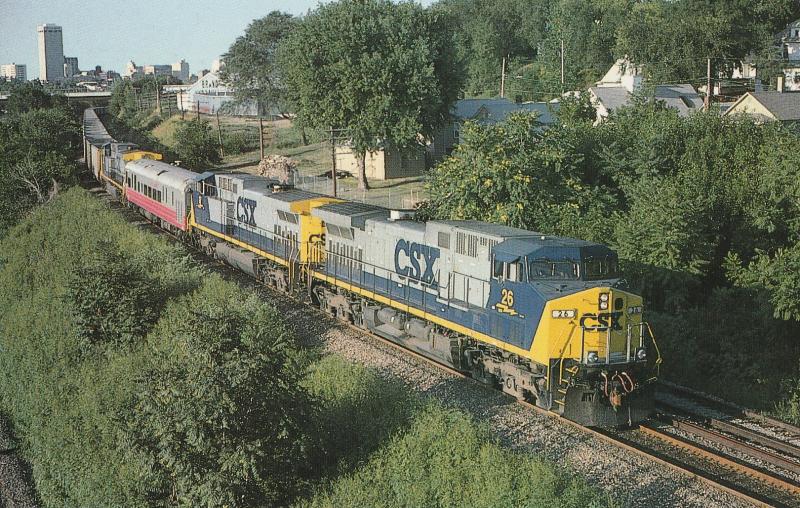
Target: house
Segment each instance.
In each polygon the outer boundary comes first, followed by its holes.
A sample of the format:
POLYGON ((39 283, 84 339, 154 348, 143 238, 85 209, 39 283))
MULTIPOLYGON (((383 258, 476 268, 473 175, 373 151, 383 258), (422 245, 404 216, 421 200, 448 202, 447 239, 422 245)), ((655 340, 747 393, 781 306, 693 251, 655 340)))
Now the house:
MULTIPOLYGON (((425 159, 425 152, 422 146, 412 147, 402 150, 388 142, 384 147, 372 152, 367 153, 365 161, 365 171, 367 179, 378 180, 386 180, 419 176, 423 174, 426 168, 425 159)), ((344 144, 336 146, 336 159, 337 171, 347 172, 353 175, 358 175, 358 161, 350 146, 344 144)))
POLYGON ((784 89, 783 78, 779 76, 777 90, 771 91, 749 92, 744 95, 725 112, 725 116, 744 114, 754 117, 757 122, 761 123, 774 121, 785 122, 800 122, 800 92, 791 92, 784 89))
MULTIPOLYGON (((625 59, 619 59, 606 74, 594 87, 589 88, 590 97, 597 113, 595 124, 602 122, 614 110, 631 103, 633 95, 644 88, 644 79, 640 67, 635 66, 625 59)), ((680 116, 687 116, 694 111, 702 110, 703 100, 691 84, 670 84, 668 85, 656 85, 652 90, 651 100, 663 102, 667 107, 677 110, 680 116)))
POLYGON ((208 72, 185 90, 178 90, 176 98, 179 110, 191 112, 199 112, 205 114, 215 114, 220 111, 224 111, 229 114, 245 116, 255 116, 259 114, 256 102, 237 105, 233 104, 234 98, 234 90, 227 83, 223 82, 217 74, 208 72))
MULTIPOLYGON (((554 111, 558 109, 559 104, 537 103, 516 103, 502 97, 501 99, 463 99, 456 102, 451 111, 451 118, 428 142, 425 146, 414 147, 406 150, 400 150, 390 145, 368 154, 365 162, 367 177, 379 180, 423 175, 425 169, 444 159, 460 141, 460 131, 464 122, 470 121, 485 125, 490 125, 504 121, 510 114, 517 112, 537 113, 539 122, 544 125, 549 125, 555 122, 554 111)), ((342 144, 336 148, 337 166, 341 170, 356 174, 357 170, 357 160, 348 146, 342 144)))
POLYGON ((486 126, 504 121, 510 114, 520 112, 538 114, 537 119, 544 127, 553 124, 556 120, 554 114, 559 107, 558 103, 525 102, 516 103, 504 98, 499 99, 463 99, 456 102, 453 108, 450 121, 435 134, 426 147, 427 155, 430 164, 434 164, 442 160, 450 154, 455 146, 460 143, 460 134, 462 125, 469 120, 486 126))

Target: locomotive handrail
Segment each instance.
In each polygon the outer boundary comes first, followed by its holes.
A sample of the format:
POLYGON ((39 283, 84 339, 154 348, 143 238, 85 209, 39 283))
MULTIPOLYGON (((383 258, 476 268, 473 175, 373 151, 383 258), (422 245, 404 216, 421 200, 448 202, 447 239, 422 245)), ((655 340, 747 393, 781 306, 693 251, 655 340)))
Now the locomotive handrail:
MULTIPOLYGON (((576 326, 573 322, 569 332, 563 344, 559 356, 559 382, 562 378, 563 374, 563 366, 564 354, 576 327, 576 326)), ((552 383, 551 368, 548 363, 548 389, 552 388, 552 383)))
POLYGON ((651 327, 648 321, 643 323, 647 328, 652 342, 656 351, 657 357, 654 363, 654 366, 656 370, 656 376, 660 376, 660 365, 663 360, 658 345, 651 327))

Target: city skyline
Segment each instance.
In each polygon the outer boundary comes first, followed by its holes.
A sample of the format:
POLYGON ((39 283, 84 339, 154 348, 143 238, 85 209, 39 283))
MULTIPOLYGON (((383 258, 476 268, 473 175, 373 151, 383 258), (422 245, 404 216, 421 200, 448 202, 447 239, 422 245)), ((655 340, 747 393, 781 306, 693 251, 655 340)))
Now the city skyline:
MULTIPOLYGON (((78 58, 83 71, 101 65, 104 70, 122 71, 128 61, 133 60, 139 65, 154 64, 171 64, 184 59, 189 63, 192 74, 210 68, 213 60, 219 58, 244 31, 251 21, 264 16, 276 9, 296 15, 303 14, 320 4, 315 0, 275 0, 266 2, 257 0, 237 0, 223 3, 206 0, 165 2, 154 0, 142 0, 137 3, 135 11, 130 13, 130 4, 119 0, 112 0, 87 7, 85 3, 74 0, 58 1, 0 0, 0 45, 0 63, 7 64, 13 62, 38 70, 37 26, 51 23, 62 27, 64 54, 78 58), (139 23, 135 22, 131 15, 139 15, 139 23), (106 20, 98 23, 98 17, 106 20)), ((29 72, 28 79, 38 79, 38 72, 29 72)), ((429 6, 434 0, 424 0, 418 3, 429 6)))

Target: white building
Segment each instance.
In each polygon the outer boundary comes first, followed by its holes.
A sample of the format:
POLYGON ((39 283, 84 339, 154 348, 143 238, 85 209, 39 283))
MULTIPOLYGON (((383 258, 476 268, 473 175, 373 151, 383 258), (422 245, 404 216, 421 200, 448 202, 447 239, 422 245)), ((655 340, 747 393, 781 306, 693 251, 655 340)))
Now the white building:
POLYGON ((0 77, 2 77, 10 80, 25 81, 27 80, 27 76, 26 65, 23 65, 13 63, 0 65, 0 77))
POLYGON ((77 57, 64 57, 64 78, 70 78, 80 73, 80 71, 77 57))
POLYGON ((37 26, 39 57, 39 71, 40 80, 48 82, 59 82, 63 80, 64 74, 64 59, 63 48, 62 27, 50 23, 37 26))
POLYGON ((212 61, 210 72, 219 75, 220 71, 225 67, 225 64, 223 60, 219 59, 216 59, 212 61))
MULTIPOLYGON (((597 114, 596 124, 607 118, 611 111, 630 104, 634 94, 642 90, 644 79, 640 68, 631 64, 627 59, 619 59, 599 82, 588 90, 597 114)), ((691 84, 671 84, 667 85, 656 85, 649 91, 651 100, 662 102, 669 108, 676 109, 681 116, 688 116, 691 112, 701 110, 703 106, 703 100, 691 84)))
MULTIPOLYGON (((227 84, 222 81, 217 74, 209 72, 184 91, 179 91, 177 97, 177 103, 180 110, 192 112, 198 111, 204 114, 214 114, 221 110, 224 106, 234 100, 234 90, 227 84)), ((228 109, 227 113, 245 116, 255 116, 259 113, 256 103, 239 105, 233 109, 228 109)))

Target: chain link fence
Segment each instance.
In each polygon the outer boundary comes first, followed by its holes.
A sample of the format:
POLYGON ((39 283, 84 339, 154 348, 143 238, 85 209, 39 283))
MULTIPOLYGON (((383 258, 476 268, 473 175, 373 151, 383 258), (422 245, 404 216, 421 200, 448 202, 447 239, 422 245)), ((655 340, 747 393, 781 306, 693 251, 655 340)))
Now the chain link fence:
MULTIPOLYGON (((351 201, 360 202, 392 209, 414 209, 423 201, 428 200, 429 192, 421 185, 417 188, 407 188, 399 189, 390 186, 384 187, 375 187, 366 192, 362 190, 337 182, 337 197, 351 201)), ((330 178, 306 175, 295 175, 295 186, 300 189, 331 196, 333 195, 333 182, 330 178)))

